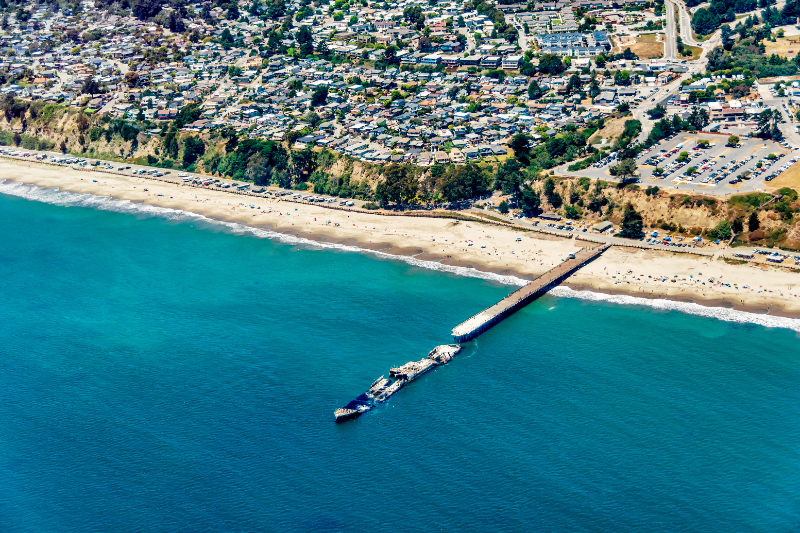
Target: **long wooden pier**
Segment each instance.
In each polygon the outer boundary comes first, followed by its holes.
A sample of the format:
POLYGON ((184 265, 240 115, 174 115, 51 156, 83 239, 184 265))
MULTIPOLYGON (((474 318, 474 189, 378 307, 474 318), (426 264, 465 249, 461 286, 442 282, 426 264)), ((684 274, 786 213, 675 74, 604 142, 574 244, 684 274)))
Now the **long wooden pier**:
POLYGON ((596 258, 606 250, 611 245, 605 244, 600 246, 583 248, 557 266, 527 284, 492 306, 484 310, 458 325, 451 331, 455 342, 460 343, 474 338, 526 305, 540 297, 552 288, 558 285, 576 271, 596 258))

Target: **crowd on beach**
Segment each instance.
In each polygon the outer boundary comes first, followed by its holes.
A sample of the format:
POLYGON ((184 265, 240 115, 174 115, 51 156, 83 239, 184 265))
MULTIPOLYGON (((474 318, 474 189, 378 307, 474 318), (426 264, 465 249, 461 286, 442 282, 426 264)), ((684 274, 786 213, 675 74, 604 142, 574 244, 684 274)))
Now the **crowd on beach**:
MULTIPOLYGON (((386 218, 371 213, 332 211, 318 205, 287 203, 274 198, 260 198, 250 203, 233 200, 226 192, 206 189, 185 188, 171 183, 148 181, 138 177, 109 175, 101 182, 85 178, 85 174, 68 169, 41 167, 26 167, 2 160, 0 168, 7 179, 78 192, 143 202, 202 214, 210 218, 242 223, 330 242, 348 241, 369 249, 397 250, 401 253, 526 279, 540 275, 586 245, 583 241, 530 232, 522 233, 506 227, 440 218, 401 217, 386 218)), ((690 297, 699 300, 724 300, 745 306, 779 308, 790 314, 800 312, 795 276, 791 271, 779 267, 731 264, 710 258, 640 249, 614 247, 573 275, 569 282, 602 291, 621 291, 653 297, 690 297)))

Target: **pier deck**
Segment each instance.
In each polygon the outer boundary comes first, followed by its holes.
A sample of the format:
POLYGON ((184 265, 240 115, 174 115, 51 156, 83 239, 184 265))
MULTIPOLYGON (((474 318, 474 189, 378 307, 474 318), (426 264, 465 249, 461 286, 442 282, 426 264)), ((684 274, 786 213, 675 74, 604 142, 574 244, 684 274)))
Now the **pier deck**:
POLYGON ((574 254, 574 258, 568 259, 511 294, 499 302, 475 315, 457 326, 451 331, 455 342, 460 343, 471 339, 479 335, 501 321, 506 317, 528 304, 559 284, 577 270, 592 261, 605 251, 611 245, 606 244, 600 246, 584 248, 574 254))

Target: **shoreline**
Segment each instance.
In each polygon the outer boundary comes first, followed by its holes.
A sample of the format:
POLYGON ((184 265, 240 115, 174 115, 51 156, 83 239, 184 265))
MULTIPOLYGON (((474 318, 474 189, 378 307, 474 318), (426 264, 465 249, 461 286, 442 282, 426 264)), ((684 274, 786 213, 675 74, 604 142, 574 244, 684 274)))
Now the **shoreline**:
MULTIPOLYGON (((318 206, 282 202, 278 199, 252 199, 221 191, 186 187, 176 184, 120 175, 95 175, 67 168, 43 166, 0 160, 1 184, 14 183, 105 197, 138 204, 169 208, 200 215, 219 222, 241 224, 248 227, 292 236, 309 241, 344 246, 458 268, 467 268, 484 273, 532 280, 584 245, 581 241, 536 233, 521 234, 510 228, 444 218, 412 217, 387 217, 359 212, 334 212, 318 206), (262 210, 251 209, 240 200, 255 201, 262 210)), ((733 265, 707 257, 631 248, 613 247, 596 261, 580 270, 562 285, 577 290, 586 290, 605 295, 622 295, 656 300, 660 299, 793 319, 800 317, 800 277, 791 272, 754 265, 733 265), (711 278, 728 282, 730 287, 710 284, 711 278)))

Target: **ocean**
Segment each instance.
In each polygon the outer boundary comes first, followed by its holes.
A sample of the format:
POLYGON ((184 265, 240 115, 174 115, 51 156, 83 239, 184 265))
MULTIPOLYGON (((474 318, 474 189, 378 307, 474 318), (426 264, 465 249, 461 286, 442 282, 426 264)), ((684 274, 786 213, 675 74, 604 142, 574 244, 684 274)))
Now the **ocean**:
POLYGON ((316 244, 185 213, 110 199, 0 182, 0 532, 360 532, 381 528, 403 531, 667 532, 786 532, 800 529, 800 415, 798 321, 678 304, 561 290, 534 303, 465 346, 452 363, 427 374, 366 415, 344 424, 333 423, 333 411, 358 395, 390 367, 424 357, 435 345, 450 342, 451 327, 512 291, 519 280, 347 248, 316 244))

